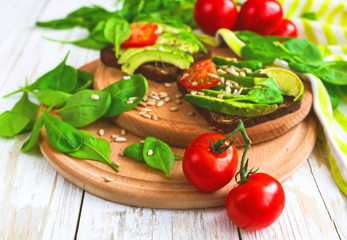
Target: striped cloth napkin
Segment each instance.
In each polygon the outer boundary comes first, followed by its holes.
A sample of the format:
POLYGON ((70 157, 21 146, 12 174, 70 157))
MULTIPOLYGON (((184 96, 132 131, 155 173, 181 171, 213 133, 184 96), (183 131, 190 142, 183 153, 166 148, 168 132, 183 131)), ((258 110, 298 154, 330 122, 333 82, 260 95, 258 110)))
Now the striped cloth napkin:
MULTIPOLYGON (((307 39, 318 45, 326 61, 333 60, 347 60, 347 0, 279 0, 283 7, 284 17, 292 20, 298 28, 298 37, 307 39)), ((324 131, 327 145, 328 158, 333 176, 340 189, 347 195, 347 96, 346 85, 344 93, 339 87, 339 104, 336 109, 332 109, 330 100, 326 90, 321 80, 311 74, 307 74, 297 73, 302 79, 310 81, 312 87, 313 97, 313 108, 318 119, 324 131)), ((244 45, 232 32, 226 29, 220 29, 216 34, 216 44, 218 45, 222 38, 236 54, 240 55, 241 49, 244 45)), ((276 60, 275 64, 288 69, 287 63, 281 60, 276 60)))

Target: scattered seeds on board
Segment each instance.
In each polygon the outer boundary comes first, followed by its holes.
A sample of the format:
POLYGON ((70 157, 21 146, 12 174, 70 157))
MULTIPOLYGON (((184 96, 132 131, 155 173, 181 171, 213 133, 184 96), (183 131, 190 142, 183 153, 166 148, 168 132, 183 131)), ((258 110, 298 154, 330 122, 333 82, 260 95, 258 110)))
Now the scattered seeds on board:
POLYGON ((115 142, 125 142, 128 140, 124 137, 116 137, 115 140, 115 142))
POLYGON ((176 99, 180 99, 183 98, 183 94, 180 93, 175 95, 176 99))
POLYGON ((100 135, 98 136, 103 136, 104 134, 104 129, 99 129, 98 134, 100 135))
POLYGON ((107 177, 109 176, 103 175, 99 177, 101 178, 106 182, 112 182, 114 179, 107 177))
POLYGON ((161 98, 157 95, 151 95, 150 98, 155 100, 159 100, 161 98))
POLYGON ((167 88, 171 87, 171 83, 167 82, 165 82, 164 85, 164 87, 168 87, 167 88))
POLYGON ((114 160, 111 160, 111 161, 115 166, 119 167, 120 165, 120 163, 114 160))
POLYGON ((152 115, 145 113, 141 115, 142 117, 150 119, 152 118, 152 115))
POLYGON ((131 105, 129 104, 133 104, 133 101, 132 100, 128 100, 127 103, 127 104, 131 105))
POLYGON ((91 99, 97 101, 95 100, 99 100, 99 95, 95 94, 92 94, 91 97, 91 99))
POLYGON ((246 75, 246 73, 245 72, 241 72, 238 74, 242 77, 245 77, 246 75))
POLYGON ((159 120, 158 119, 158 117, 155 113, 154 115, 152 115, 151 119, 155 121, 159 120))
POLYGON ((222 99, 223 99, 224 95, 225 94, 219 94, 218 93, 217 98, 222 99))
POLYGON ((153 154, 153 150, 149 149, 147 153, 147 156, 152 156, 153 154))
POLYGON ((154 100, 152 99, 147 101, 147 105, 152 106, 154 106, 156 104, 154 100))
POLYGON ((129 97, 130 102, 131 101, 135 101, 138 97, 129 97))
POLYGON ((195 116, 195 112, 191 111, 189 111, 188 114, 189 117, 194 117, 195 116))
POLYGON ((171 101, 171 98, 169 97, 167 97, 162 100, 166 103, 171 101))
POLYGON ((142 100, 143 101, 145 102, 148 101, 148 97, 146 96, 144 96, 142 100))
POLYGON ((120 132, 122 136, 125 136, 127 133, 128 132, 124 129, 120 129, 122 130, 120 132))
POLYGON ((191 91, 190 94, 192 95, 196 95, 197 93, 197 91, 191 91))
POLYGON ((145 107, 148 105, 143 101, 142 100, 139 104, 140 106, 145 107))
POLYGON ((112 134, 111 138, 115 139, 115 138, 119 137, 119 135, 113 134, 112 134))
POLYGON ((172 112, 176 112, 180 109, 177 107, 171 107, 170 110, 172 112))
POLYGON ((120 149, 119 156, 123 156, 121 157, 125 156, 124 153, 124 152, 125 151, 121 150, 120 149))
POLYGON ((168 93, 166 92, 161 92, 160 91, 159 96, 161 99, 168 97, 168 93))

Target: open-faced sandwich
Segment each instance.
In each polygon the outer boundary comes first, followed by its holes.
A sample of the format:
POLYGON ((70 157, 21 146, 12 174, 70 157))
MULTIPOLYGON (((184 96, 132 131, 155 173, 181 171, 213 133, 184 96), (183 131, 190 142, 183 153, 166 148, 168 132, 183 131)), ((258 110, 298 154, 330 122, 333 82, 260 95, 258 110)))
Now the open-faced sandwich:
POLYGON ((192 32, 187 29, 181 29, 159 23, 131 23, 131 33, 130 38, 125 41, 121 44, 119 54, 115 53, 115 46, 111 44, 101 50, 101 60, 104 65, 117 68, 130 75, 134 73, 141 73, 147 78, 159 82, 171 82, 176 80, 177 76, 190 67, 192 63, 209 58, 210 54, 201 42, 196 38, 192 32))
POLYGON ((281 117, 299 109, 303 98, 304 90, 304 86, 300 79, 293 73, 287 70, 280 68, 269 68, 263 67, 262 63, 258 61, 238 61, 235 59, 216 57, 210 59, 204 60, 194 64, 179 77, 177 81, 178 87, 180 91, 186 94, 184 99, 194 105, 203 116, 220 132, 229 132, 236 128, 239 118, 243 121, 245 126, 248 127, 281 117))

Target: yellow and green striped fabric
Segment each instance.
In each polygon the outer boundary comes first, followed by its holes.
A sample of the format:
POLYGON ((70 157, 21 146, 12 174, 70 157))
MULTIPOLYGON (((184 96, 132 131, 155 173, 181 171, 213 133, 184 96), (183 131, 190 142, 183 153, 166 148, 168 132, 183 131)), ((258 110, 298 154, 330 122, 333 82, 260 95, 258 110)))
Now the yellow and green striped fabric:
MULTIPOLYGON (((331 60, 347 60, 347 0, 280 0, 283 7, 284 17, 292 20, 298 28, 298 37, 307 39, 318 45, 326 61, 331 60), (316 18, 313 20, 301 17, 308 13, 316 18)), ((326 137, 328 157, 333 177, 340 188, 347 196, 347 86, 340 88, 339 93, 340 103, 336 109, 332 109, 329 97, 321 80, 311 74, 299 74, 303 78, 310 81, 314 98, 313 105, 314 111, 322 126, 326 137)), ((216 35, 217 44, 223 39, 227 44, 236 54, 240 55, 240 51, 244 44, 230 31, 225 29, 220 29, 216 35)), ((286 63, 280 60, 276 60, 276 64, 287 67, 286 63)))

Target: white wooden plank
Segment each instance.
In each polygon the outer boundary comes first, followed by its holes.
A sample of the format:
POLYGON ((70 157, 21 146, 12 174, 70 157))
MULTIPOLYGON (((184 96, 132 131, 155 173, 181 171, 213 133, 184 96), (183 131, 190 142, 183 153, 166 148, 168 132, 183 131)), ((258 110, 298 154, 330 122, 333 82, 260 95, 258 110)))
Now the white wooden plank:
POLYGON ((306 161, 302 167, 283 183, 286 195, 286 205, 283 213, 277 222, 268 228, 260 231, 252 232, 241 230, 242 239, 323 239, 340 239, 331 220, 328 212, 316 186, 307 161, 306 161))
POLYGON ((104 200, 86 192, 83 204, 78 232, 77 239, 156 239, 172 239, 172 211, 168 210, 157 210, 146 208, 131 207, 104 200))
POLYGON ((327 158, 327 152, 325 147, 326 145, 321 141, 317 141, 315 148, 315 150, 309 159, 309 163, 316 183, 323 200, 326 207, 329 212, 329 216, 333 222, 336 229, 339 235, 340 239, 347 239, 347 198, 341 191, 338 187, 333 178, 327 158))

